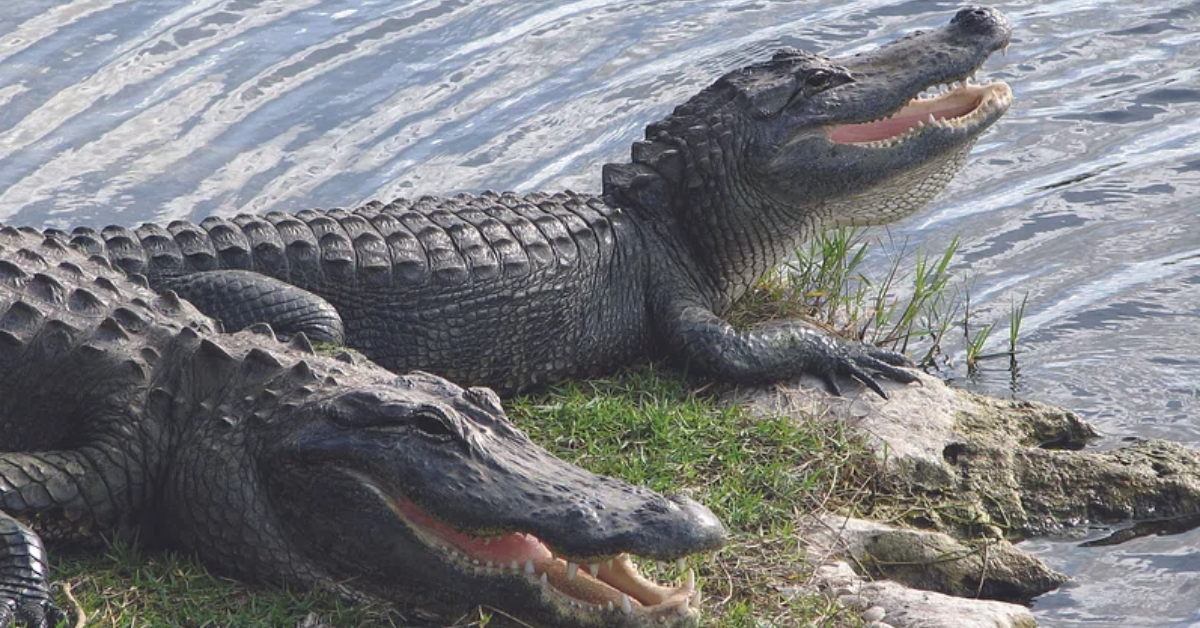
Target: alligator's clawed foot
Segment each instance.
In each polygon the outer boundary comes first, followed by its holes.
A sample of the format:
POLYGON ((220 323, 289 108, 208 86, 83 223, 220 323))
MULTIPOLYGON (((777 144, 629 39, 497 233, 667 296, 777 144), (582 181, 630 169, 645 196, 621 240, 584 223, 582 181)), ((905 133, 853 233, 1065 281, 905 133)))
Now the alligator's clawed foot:
POLYGON ((34 592, 28 595, 19 595, 10 598, 9 593, 5 592, 4 597, 0 597, 0 628, 53 628, 66 618, 66 614, 51 602, 46 595, 34 592))
POLYGON ((837 396, 843 395, 836 379, 839 375, 852 377, 862 383, 884 399, 889 399, 887 394, 876 379, 876 374, 901 383, 910 383, 918 379, 914 373, 902 367, 914 367, 913 363, 904 355, 862 343, 839 341, 827 357, 827 361, 819 373, 830 393, 837 396))

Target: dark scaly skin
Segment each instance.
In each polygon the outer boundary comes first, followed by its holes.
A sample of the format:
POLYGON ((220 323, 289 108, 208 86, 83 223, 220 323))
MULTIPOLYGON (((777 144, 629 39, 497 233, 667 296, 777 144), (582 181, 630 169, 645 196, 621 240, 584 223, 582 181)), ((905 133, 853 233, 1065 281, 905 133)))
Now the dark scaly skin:
POLYGON ((698 614, 688 590, 631 591, 636 598, 624 613, 616 590, 599 584, 591 604, 616 600, 615 609, 578 609, 556 592, 567 563, 536 554, 535 576, 505 568, 481 568, 470 561, 512 546, 517 531, 534 535, 565 560, 601 562, 630 552, 666 561, 720 547, 725 531, 709 511, 685 497, 667 497, 568 465, 535 445, 507 420, 495 394, 484 388, 465 389, 423 372, 400 376, 362 360, 316 356, 303 335, 284 345, 264 326, 230 335, 215 332, 215 323, 170 291, 159 294, 125 277, 102 257, 89 258, 58 237, 0 226, 0 626, 44 626, 60 617, 47 592, 45 557, 39 533, 50 538, 132 531, 197 554, 215 570, 249 580, 331 589, 352 599, 373 597, 455 618, 483 604, 534 626, 595 627, 695 626, 698 614), (456 537, 432 543, 429 519, 470 536, 505 536, 485 547, 456 537), (551 572, 548 587, 537 580, 542 571, 551 572))
MULTIPOLYGON (((662 357, 731 382, 766 383, 813 373, 836 392, 838 376, 851 376, 883 395, 875 375, 902 382, 915 380, 904 356, 836 338, 798 320, 735 331, 724 319, 734 302, 816 230, 837 226, 889 223, 915 211, 936 194, 960 168, 974 140, 1006 110, 1007 102, 958 130, 928 128, 902 145, 871 147, 833 143, 826 133, 837 125, 867 122, 895 113, 926 87, 966 78, 1010 38, 1006 19, 994 9, 963 9, 942 29, 904 38, 873 52, 833 59, 792 50, 727 75, 646 130, 646 141, 635 143, 631 163, 605 166, 603 194, 486 194, 373 203, 351 211, 280 213, 187 223, 73 232, 75 245, 106 255, 128 272, 145 274, 154 286, 178 290, 204 310, 214 313, 234 297, 221 288, 221 268, 261 272, 265 286, 281 280, 310 292, 310 304, 291 303, 285 309, 333 307, 342 318, 346 343, 398 373, 416 367, 465 383, 490 386, 508 394, 560 380, 597 375, 639 360, 662 357), (186 277, 209 274, 199 290, 186 277)), ((261 308, 258 317, 286 330, 273 308, 261 308)))

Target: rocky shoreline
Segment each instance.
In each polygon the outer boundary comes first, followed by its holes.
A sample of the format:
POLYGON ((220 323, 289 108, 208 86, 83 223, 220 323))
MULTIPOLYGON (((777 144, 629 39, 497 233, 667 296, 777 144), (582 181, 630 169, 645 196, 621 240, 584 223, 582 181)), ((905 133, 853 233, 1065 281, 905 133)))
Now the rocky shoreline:
MULTIPOLYGON (((816 380, 785 386, 731 391, 724 399, 763 415, 783 415, 839 421, 861 435, 880 461, 885 489, 899 507, 885 506, 865 514, 870 520, 837 513, 813 513, 801 537, 813 566, 813 580, 794 592, 820 591, 860 614, 872 628, 1031 627, 1037 625, 1024 603, 1067 582, 1068 578, 1012 544, 1028 537, 1063 533, 1089 525, 1117 525, 1135 521, 1191 520, 1200 509, 1200 452, 1168 441, 1138 441, 1113 449, 1087 448, 1100 434, 1072 412, 1034 402, 1004 400, 953 389, 934 377, 923 376, 916 385, 887 384, 888 401, 867 392, 832 398, 816 380)), ((1115 532, 1117 538, 1152 533, 1159 529, 1150 524, 1115 532)))

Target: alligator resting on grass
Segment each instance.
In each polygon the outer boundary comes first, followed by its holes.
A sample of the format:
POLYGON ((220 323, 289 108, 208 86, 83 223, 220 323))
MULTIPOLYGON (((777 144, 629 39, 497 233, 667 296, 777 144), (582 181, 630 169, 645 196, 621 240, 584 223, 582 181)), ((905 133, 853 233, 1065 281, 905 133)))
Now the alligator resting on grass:
POLYGON ((724 320, 733 303, 817 229, 893 222, 918 209, 943 188, 961 166, 976 138, 1006 112, 1012 95, 1004 82, 977 84, 969 80, 991 53, 1007 45, 1011 30, 1000 11, 966 7, 939 29, 910 35, 870 52, 835 59, 786 48, 768 60, 731 72, 646 130, 646 140, 634 143, 631 163, 606 165, 602 194, 486 194, 370 203, 357 209, 235 216, 136 228, 77 229, 73 243, 95 254, 105 253, 124 271, 146 275, 153 287, 173 289, 234 330, 253 321, 342 341, 398 373, 417 367, 467 384, 491 386, 506 394, 573 377, 596 375, 645 358, 663 356, 730 382, 766 383, 810 372, 836 391, 838 375, 856 378, 883 396, 874 374, 905 382, 914 380, 901 355, 834 338, 803 322, 788 319, 737 331, 724 320), (944 84, 952 88, 924 98, 924 91, 944 84))
POLYGON ((302 334, 285 346, 263 325, 232 335, 214 333, 215 323, 170 291, 157 294, 127 278, 102 258, 89 258, 54 236, 0 226, 0 626, 44 626, 59 616, 47 593, 45 554, 38 534, 61 538, 88 532, 132 529, 197 554, 218 571, 253 580, 332 589, 350 598, 377 598, 454 617, 483 604, 531 625, 548 627, 693 626, 700 604, 689 574, 682 587, 660 586, 641 577, 629 554, 673 561, 721 546, 725 531, 710 511, 685 497, 667 497, 577 468, 550 455, 513 427, 490 389, 464 389, 428 373, 398 376, 363 360, 316 356, 302 334))

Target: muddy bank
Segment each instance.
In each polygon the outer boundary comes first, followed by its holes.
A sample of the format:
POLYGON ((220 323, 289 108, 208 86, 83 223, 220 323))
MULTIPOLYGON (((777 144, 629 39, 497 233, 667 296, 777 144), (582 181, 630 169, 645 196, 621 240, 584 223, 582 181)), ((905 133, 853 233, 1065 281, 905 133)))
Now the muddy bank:
MULTIPOLYGON (((988 616, 988 626, 1035 626, 1023 603, 1066 582, 1067 578, 1011 544, 1031 536, 1062 533, 1081 526, 1174 518, 1181 522, 1200 510, 1200 454, 1179 444, 1162 441, 1141 441, 1110 449, 1087 446, 1099 440, 1096 430, 1071 412, 1033 402, 997 399, 952 389, 933 377, 923 377, 917 385, 888 384, 888 401, 863 391, 840 398, 828 396, 818 382, 730 392, 726 399, 762 414, 806 415, 844 423, 864 438, 881 462, 880 494, 857 513, 873 522, 832 513, 816 513, 801 538, 817 568, 812 585, 883 627, 967 626, 988 616)), ((1118 531, 1116 539, 1155 532, 1153 524, 1118 531)))

